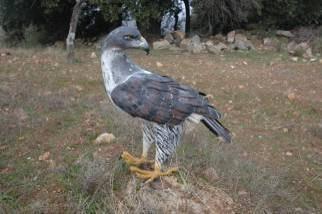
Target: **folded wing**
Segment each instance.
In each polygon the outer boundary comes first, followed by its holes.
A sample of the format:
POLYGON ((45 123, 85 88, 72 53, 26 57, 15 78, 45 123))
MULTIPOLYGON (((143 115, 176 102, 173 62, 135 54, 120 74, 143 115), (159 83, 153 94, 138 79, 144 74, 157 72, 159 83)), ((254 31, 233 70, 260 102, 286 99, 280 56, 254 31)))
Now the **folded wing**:
POLYGON ((196 114, 215 120, 220 119, 220 114, 214 107, 209 104, 207 99, 204 94, 184 85, 181 85, 171 78, 148 73, 136 73, 123 83, 119 85, 112 91, 111 96, 114 103, 120 108, 134 117, 138 117, 161 124, 176 125, 180 124, 188 117, 195 113, 196 114))

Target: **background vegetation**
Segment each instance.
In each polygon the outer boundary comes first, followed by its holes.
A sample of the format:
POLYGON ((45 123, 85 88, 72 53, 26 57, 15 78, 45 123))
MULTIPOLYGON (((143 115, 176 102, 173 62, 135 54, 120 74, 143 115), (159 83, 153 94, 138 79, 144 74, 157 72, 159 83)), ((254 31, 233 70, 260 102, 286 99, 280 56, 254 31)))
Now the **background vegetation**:
MULTIPOLYGON (((274 1, 264 0, 192 0, 190 3, 193 8, 192 19, 193 30, 210 34, 215 34, 221 32, 226 32, 232 29, 239 28, 246 28, 254 24, 262 28, 279 28, 288 29, 303 25, 317 25, 321 24, 322 18, 322 1, 318 0, 278 0, 274 1)), ((66 38, 68 32, 69 22, 75 2, 74 0, 48 0, 44 1, 32 0, 0 0, 0 25, 7 34, 7 39, 10 44, 15 44, 20 41, 28 40, 28 35, 32 33, 37 41, 41 43, 49 43, 66 38)), ((92 38, 96 39, 102 32, 106 33, 109 29, 121 24, 121 20, 131 16, 135 18, 141 30, 151 33, 160 34, 160 26, 162 17, 167 13, 175 15, 185 8, 181 6, 181 0, 160 0, 156 1, 140 0, 135 1, 127 0, 112 0, 108 1, 86 0, 83 5, 83 8, 78 28, 78 32, 77 36, 83 38, 92 38)), ((185 4, 189 3, 185 0, 185 4)))

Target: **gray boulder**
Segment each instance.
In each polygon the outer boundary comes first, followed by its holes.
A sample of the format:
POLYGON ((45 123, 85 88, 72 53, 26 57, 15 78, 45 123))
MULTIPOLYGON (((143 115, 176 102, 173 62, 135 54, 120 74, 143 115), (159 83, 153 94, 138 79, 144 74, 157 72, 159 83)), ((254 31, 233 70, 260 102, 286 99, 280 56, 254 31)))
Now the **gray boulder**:
POLYGON ((183 39, 180 44, 180 48, 184 49, 192 53, 196 53, 195 54, 206 52, 206 45, 200 41, 202 40, 200 38, 197 34, 190 39, 183 39))
POLYGON ((180 48, 188 50, 188 47, 191 43, 191 39, 189 38, 185 38, 187 39, 184 39, 181 41, 179 46, 180 48))
POLYGON ((223 51, 228 48, 227 45, 223 44, 225 43, 219 42, 219 43, 215 45, 215 44, 210 40, 205 43, 205 44, 208 51, 208 52, 216 54, 219 54, 223 51))
POLYGON ((173 34, 172 35, 174 39, 174 43, 178 46, 180 45, 181 41, 185 39, 185 33, 181 31, 175 31, 171 33, 173 34))
POLYGON ((170 32, 166 33, 166 34, 164 38, 166 40, 171 44, 175 43, 174 42, 174 38, 170 32))
POLYGON ((276 33, 276 35, 285 37, 289 38, 293 38, 295 36, 289 31, 281 30, 277 30, 276 33))
POLYGON ((312 52, 312 48, 310 46, 308 42, 302 42, 298 44, 294 41, 291 41, 287 46, 287 50, 289 54, 295 56, 302 57, 306 59, 310 59, 314 57, 312 52))
POLYGON ((190 46, 188 48, 189 51, 193 53, 200 53, 205 50, 205 48, 204 44, 201 43, 201 40, 199 36, 197 35, 196 35, 192 37, 190 46))
POLYGON ((235 37, 235 41, 232 46, 232 49, 239 50, 255 50, 255 47, 250 40, 248 40, 246 36, 241 34, 236 34, 235 37))
POLYGON ((158 50, 164 49, 168 49, 172 46, 171 45, 167 40, 159 40, 161 41, 157 41, 153 42, 152 47, 153 45, 153 49, 160 49, 158 50))
POLYGON ((235 37, 236 33, 235 31, 232 31, 228 33, 227 36, 227 42, 229 43, 233 43, 235 41, 235 37))

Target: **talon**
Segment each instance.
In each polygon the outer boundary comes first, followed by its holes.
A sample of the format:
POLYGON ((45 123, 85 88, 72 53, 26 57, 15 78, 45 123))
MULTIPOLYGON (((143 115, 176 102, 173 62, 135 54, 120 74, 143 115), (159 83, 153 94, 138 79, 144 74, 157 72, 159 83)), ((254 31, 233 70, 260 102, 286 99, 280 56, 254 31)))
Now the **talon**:
POLYGON ((154 171, 153 169, 152 171, 139 169, 138 167, 132 166, 130 167, 130 171, 136 175, 139 178, 146 180, 145 184, 146 183, 149 183, 162 176, 169 176, 173 174, 173 173, 178 171, 178 168, 176 167, 168 169, 166 172, 162 172, 159 167, 155 167, 154 171))
POLYGON ((129 165, 139 166, 145 164, 151 164, 154 162, 150 160, 145 159, 147 158, 143 156, 141 158, 137 158, 133 156, 129 153, 125 151, 124 151, 121 156, 122 159, 129 165))

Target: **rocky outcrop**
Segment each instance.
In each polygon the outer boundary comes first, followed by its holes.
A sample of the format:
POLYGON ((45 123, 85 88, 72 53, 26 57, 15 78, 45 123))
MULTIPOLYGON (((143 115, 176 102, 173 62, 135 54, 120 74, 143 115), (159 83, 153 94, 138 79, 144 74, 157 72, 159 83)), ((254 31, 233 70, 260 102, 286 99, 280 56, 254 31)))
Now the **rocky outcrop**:
POLYGON ((204 44, 200 42, 202 41, 201 40, 199 36, 197 35, 196 35, 191 38, 191 42, 188 46, 188 51, 192 53, 200 53, 205 52, 206 48, 204 44))
POLYGON ((153 49, 161 50, 162 49, 168 49, 172 46, 171 45, 167 40, 159 40, 161 41, 157 41, 153 42, 153 49))
POLYGON ((292 38, 295 36, 289 31, 281 30, 277 30, 276 33, 277 36, 282 36, 288 38, 292 38))
POLYGON ((214 44, 213 41, 210 40, 205 43, 207 49, 209 53, 220 54, 220 53, 228 48, 227 45, 223 44, 225 43, 219 42, 218 44, 214 44))
POLYGON ((248 40, 246 36, 242 34, 236 34, 235 36, 234 43, 232 45, 232 49, 237 50, 254 50, 255 48, 255 47, 250 40, 248 40))
POLYGON ((227 42, 229 43, 233 43, 235 41, 235 37, 236 33, 235 31, 232 31, 228 33, 227 36, 227 42))
POLYGON ((289 43, 287 47, 287 50, 290 55, 296 56, 303 57, 307 59, 313 58, 312 49, 309 44, 310 43, 304 42, 302 42, 298 44, 294 41, 293 41, 289 43))

